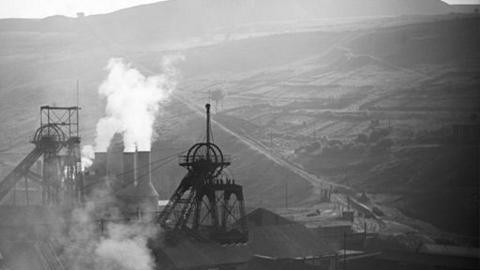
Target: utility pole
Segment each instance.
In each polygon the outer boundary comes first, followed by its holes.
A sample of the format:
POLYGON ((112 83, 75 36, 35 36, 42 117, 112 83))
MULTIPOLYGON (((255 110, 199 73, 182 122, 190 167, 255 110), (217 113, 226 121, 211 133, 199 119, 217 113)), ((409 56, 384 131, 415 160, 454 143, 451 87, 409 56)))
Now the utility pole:
POLYGON ((24 177, 25 185, 25 192, 26 200, 26 204, 29 205, 29 194, 28 185, 28 181, 27 177, 24 177))
POLYGON ((79 106, 79 81, 77 78, 76 85, 76 104, 78 108, 79 106))
POLYGON ((288 183, 289 182, 285 181, 285 208, 288 208, 288 183))
POLYGON ((16 190, 17 186, 15 185, 13 189, 13 195, 12 200, 13 198, 13 205, 16 205, 16 190))
POLYGON ((270 132, 270 147, 273 148, 273 133, 271 129, 270 132))
POLYGON ((346 256, 347 258, 346 254, 347 248, 346 236, 346 232, 344 230, 344 254, 343 258, 344 256, 343 264, 344 268, 343 266, 344 270, 348 269, 347 268, 347 263, 346 256))
POLYGON ((365 220, 365 217, 364 220, 364 240, 363 245, 364 249, 366 247, 367 233, 367 224, 365 220))

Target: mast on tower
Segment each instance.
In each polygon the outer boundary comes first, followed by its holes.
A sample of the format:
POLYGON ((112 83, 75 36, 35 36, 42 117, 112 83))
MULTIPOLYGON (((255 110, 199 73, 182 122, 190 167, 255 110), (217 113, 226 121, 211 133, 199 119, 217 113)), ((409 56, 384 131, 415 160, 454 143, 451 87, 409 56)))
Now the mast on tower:
POLYGON ((206 141, 194 144, 188 151, 186 155, 180 156, 179 165, 185 168, 187 172, 164 209, 158 217, 158 221, 165 230, 170 239, 180 232, 189 234, 201 239, 208 239, 223 243, 231 243, 246 242, 248 238, 248 232, 245 215, 243 189, 241 185, 236 184, 234 180, 228 177, 223 170, 231 164, 229 157, 224 155, 220 148, 212 142, 211 134, 210 109, 210 104, 206 104, 206 141))

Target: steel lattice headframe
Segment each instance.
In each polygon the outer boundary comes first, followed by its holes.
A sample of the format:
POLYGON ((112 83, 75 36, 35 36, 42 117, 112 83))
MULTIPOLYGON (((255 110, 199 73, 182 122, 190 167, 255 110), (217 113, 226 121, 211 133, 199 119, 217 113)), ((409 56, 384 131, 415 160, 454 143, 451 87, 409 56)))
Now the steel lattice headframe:
POLYGON ((40 109, 40 126, 36 131, 31 142, 36 146, 0 183, 0 200, 6 196, 15 186, 21 178, 25 178, 27 204, 29 204, 28 195, 28 178, 40 184, 42 188, 42 204, 65 204, 72 205, 78 202, 82 199, 82 182, 80 158, 79 113, 79 106, 69 107, 43 106, 40 109), (31 168, 43 155, 43 166, 42 173, 32 171, 31 168), (64 153, 60 154, 61 149, 65 149, 64 153))
POLYGON ((179 164, 188 170, 177 189, 171 197, 167 205, 158 217, 158 222, 166 231, 166 235, 169 240, 173 240, 178 233, 185 233, 200 239, 208 239, 223 243, 233 243, 246 242, 248 238, 248 230, 245 218, 244 199, 242 186, 237 184, 225 174, 224 168, 230 165, 229 157, 224 155, 219 147, 211 142, 210 129, 210 105, 206 104, 207 118, 207 131, 206 142, 196 144, 189 149, 186 155, 180 157, 179 164))

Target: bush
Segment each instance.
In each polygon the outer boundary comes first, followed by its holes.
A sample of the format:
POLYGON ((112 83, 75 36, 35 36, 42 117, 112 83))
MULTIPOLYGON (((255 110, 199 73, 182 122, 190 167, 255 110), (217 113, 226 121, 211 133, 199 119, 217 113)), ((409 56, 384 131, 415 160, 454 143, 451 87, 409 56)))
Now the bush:
POLYGON ((379 208, 375 206, 374 206, 372 210, 375 215, 380 216, 384 216, 384 215, 383 211, 379 208))
POLYGON ((368 136, 366 134, 362 133, 360 134, 358 134, 356 140, 355 138, 355 142, 360 143, 364 143, 364 144, 368 142, 368 136))
POLYGON ((311 144, 307 146, 306 145, 306 149, 308 152, 312 152, 320 148, 321 146, 322 145, 318 142, 315 142, 311 144))
POLYGON ((341 152, 342 148, 340 145, 334 144, 333 145, 329 145, 325 146, 322 150, 322 154, 328 154, 333 155, 337 154, 341 152))
POLYGON ((381 128, 379 129, 374 129, 370 134, 369 138, 369 142, 374 143, 383 138, 389 135, 390 133, 390 129, 386 128, 381 128))
POLYGON ((354 144, 351 148, 351 151, 355 153, 363 153, 367 150, 367 146, 363 143, 356 143, 358 144, 354 144))
POLYGON ((302 146, 294 150, 295 155, 296 154, 300 154, 307 153, 307 154, 313 152, 321 147, 321 146, 320 142, 315 142, 308 145, 302 146))
POLYGON ((336 140, 332 139, 334 140, 329 140, 327 141, 327 145, 332 146, 336 145, 340 146, 344 143, 343 142, 339 140, 336 140))
POLYGON ((393 144, 393 140, 389 138, 384 138, 380 140, 371 148, 373 152, 388 152, 393 144))

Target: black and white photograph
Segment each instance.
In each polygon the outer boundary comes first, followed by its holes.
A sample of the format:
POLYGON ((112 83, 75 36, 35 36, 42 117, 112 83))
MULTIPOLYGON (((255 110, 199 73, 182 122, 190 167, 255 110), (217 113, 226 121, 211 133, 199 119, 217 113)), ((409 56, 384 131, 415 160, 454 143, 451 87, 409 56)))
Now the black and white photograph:
POLYGON ((0 270, 475 270, 480 269, 480 0, 0 0, 0 270))

